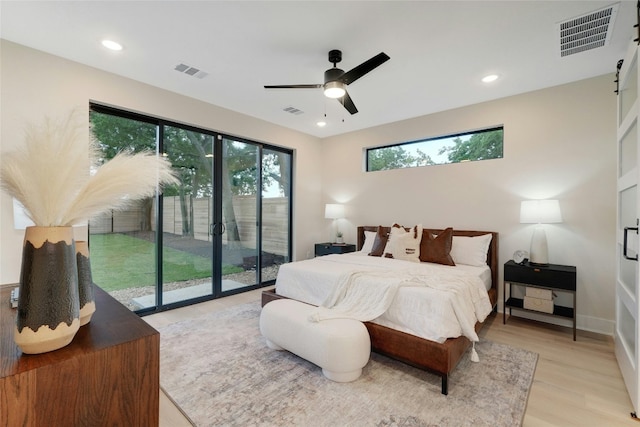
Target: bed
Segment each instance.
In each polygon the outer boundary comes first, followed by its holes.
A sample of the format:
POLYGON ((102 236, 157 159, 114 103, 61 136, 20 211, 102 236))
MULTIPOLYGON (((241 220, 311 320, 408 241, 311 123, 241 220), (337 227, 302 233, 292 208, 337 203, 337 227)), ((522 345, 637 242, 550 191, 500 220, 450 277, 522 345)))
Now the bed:
MULTIPOLYGON (((449 376, 471 344, 470 340, 462 335, 452 338, 430 339, 420 336, 422 333, 394 324, 393 319, 379 320, 364 322, 371 337, 372 350, 441 376, 441 392, 446 395, 448 391, 448 380, 449 376)), ((473 237, 491 235, 491 240, 487 248, 485 272, 482 273, 489 303, 494 311, 497 303, 498 247, 498 232, 453 230, 453 236, 473 237)), ((281 285, 280 274, 275 289, 264 291, 262 295, 262 306, 275 299, 290 298, 317 305, 322 296, 313 296, 314 290, 297 292, 288 286, 281 285)), ((357 247, 359 252, 365 243, 365 231, 371 237, 371 232, 382 231, 389 234, 391 227, 358 226, 357 247)), ((309 280, 298 280, 298 282, 314 283, 312 267, 308 273, 309 280)), ((445 231, 437 229, 424 229, 437 236, 445 231)), ((299 270, 308 260, 290 264, 299 270)), ((483 324, 478 322, 473 326, 476 332, 480 330, 483 324)), ((326 257, 321 264, 333 266, 326 257)), ((348 257, 352 254, 329 255, 335 257, 348 257)), ((388 260, 393 263, 402 261, 388 260)), ((399 293, 397 299, 402 300, 399 293)), ((335 269, 343 268, 336 265, 335 269)), ((326 271, 334 268, 325 268, 326 271)))

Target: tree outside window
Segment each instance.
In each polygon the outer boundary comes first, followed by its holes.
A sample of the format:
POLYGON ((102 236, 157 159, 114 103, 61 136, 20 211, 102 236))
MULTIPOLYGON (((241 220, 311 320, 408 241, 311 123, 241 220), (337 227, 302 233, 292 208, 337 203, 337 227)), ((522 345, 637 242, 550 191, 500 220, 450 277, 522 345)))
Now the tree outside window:
POLYGON ((376 148, 367 149, 367 172, 435 165, 503 158, 503 127, 497 127, 473 132, 439 137, 376 148))

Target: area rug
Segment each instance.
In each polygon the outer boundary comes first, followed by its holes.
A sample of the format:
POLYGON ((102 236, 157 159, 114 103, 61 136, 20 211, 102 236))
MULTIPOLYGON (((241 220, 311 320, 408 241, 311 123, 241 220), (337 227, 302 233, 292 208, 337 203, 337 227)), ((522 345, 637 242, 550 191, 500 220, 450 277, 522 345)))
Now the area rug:
POLYGON ((537 361, 537 354, 483 340, 475 346, 481 362, 471 363, 467 352, 449 379, 449 394, 445 396, 440 393, 440 377, 374 353, 359 379, 350 383, 336 383, 325 378, 318 367, 290 353, 268 349, 259 331, 260 304, 256 302, 233 307, 161 328, 161 386, 196 426, 388 426, 401 427, 452 426, 521 426, 537 361))

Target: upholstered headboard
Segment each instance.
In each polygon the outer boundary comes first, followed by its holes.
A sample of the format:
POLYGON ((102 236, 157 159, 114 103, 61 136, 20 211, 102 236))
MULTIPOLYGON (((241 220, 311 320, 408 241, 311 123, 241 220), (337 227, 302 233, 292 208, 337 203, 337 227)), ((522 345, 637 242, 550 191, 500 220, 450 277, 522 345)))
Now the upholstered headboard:
MULTIPOLYGON (((498 249, 499 237, 497 232, 483 231, 457 230, 454 229, 453 234, 455 236, 477 236, 491 234, 492 238, 487 253, 487 263, 491 270, 492 286, 489 294, 494 294, 491 299, 493 304, 497 301, 498 283, 498 249)), ((365 236, 364 232, 369 231, 376 232, 379 226, 357 226, 357 250, 360 250, 364 244, 365 236)), ((424 229, 434 234, 438 234, 445 230, 437 229, 428 229, 424 229)), ((383 227, 383 229, 387 234, 390 230, 390 227, 383 227)))

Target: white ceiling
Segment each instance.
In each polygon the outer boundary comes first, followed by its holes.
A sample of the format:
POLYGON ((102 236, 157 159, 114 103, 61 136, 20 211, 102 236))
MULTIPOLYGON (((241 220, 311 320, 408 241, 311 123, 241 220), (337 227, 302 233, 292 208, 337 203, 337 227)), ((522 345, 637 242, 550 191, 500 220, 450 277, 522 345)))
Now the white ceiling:
POLYGON ((266 1, 1 1, 0 6, 0 37, 30 47, 319 137, 334 135, 605 74, 614 77, 616 62, 622 58, 635 31, 636 0, 620 2, 610 45, 561 58, 556 23, 617 3, 610 1, 297 1, 284 2, 266 1), (352 116, 336 101, 325 98, 320 89, 265 90, 262 85, 323 83, 323 72, 332 66, 326 57, 330 49, 341 49, 344 57, 339 67, 347 71, 382 51, 392 58, 347 88, 360 113, 352 116), (203 80, 173 70, 180 62, 209 73, 203 80), (125 45, 121 52, 106 51, 99 42, 108 37, 125 45), (500 80, 486 85, 479 80, 490 73, 500 74, 500 80), (296 115, 282 111, 291 105, 305 113, 296 115), (319 128, 314 124, 326 114, 327 127, 319 128))

